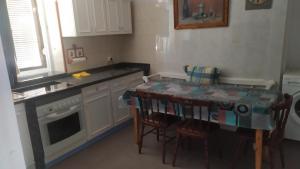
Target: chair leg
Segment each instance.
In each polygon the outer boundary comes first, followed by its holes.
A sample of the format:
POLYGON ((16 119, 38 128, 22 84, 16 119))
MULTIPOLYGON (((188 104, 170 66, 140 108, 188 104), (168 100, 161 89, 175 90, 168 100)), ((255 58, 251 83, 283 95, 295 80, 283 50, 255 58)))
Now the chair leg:
POLYGON ((235 153, 234 156, 234 158, 232 162, 231 169, 235 169, 237 165, 238 160, 239 160, 241 155, 241 151, 244 145, 246 140, 242 139, 244 138, 239 138, 239 142, 235 153))
MULTIPOLYGON (((218 154, 220 159, 223 159, 223 146, 222 142, 217 141, 219 142, 217 143, 218 149, 218 154)), ((215 134, 217 139, 220 140, 222 139, 219 132, 214 132, 217 134, 215 134)))
POLYGON ((270 164, 270 169, 274 169, 274 156, 273 158, 274 153, 274 149, 271 145, 269 148, 269 156, 270 160, 269 158, 270 164))
POLYGON ((205 165, 207 169, 209 169, 209 159, 208 144, 208 139, 206 139, 204 140, 204 144, 205 158, 205 165))
POLYGON ((176 160, 179 147, 181 145, 182 139, 182 138, 180 134, 177 134, 176 143, 174 154, 172 164, 173 168, 175 165, 176 160))
POLYGON ((143 145, 143 141, 144 133, 145 126, 146 125, 142 124, 140 136, 139 145, 138 144, 139 148, 139 154, 141 154, 141 150, 143 145))
POLYGON ((279 146, 280 155, 282 168, 284 169, 285 167, 285 162, 284 155, 283 146, 281 143, 279 146))
POLYGON ((163 145, 162 160, 163 164, 165 164, 166 149, 166 128, 163 128, 163 145))
POLYGON ((160 129, 158 128, 157 128, 156 132, 157 136, 156 134, 157 139, 157 142, 159 142, 160 129))
POLYGON ((248 139, 245 143, 244 150, 243 151, 244 155, 247 155, 248 153, 248 149, 251 143, 248 139))
POLYGON ((188 150, 191 150, 191 142, 192 142, 190 137, 187 137, 187 140, 188 150))

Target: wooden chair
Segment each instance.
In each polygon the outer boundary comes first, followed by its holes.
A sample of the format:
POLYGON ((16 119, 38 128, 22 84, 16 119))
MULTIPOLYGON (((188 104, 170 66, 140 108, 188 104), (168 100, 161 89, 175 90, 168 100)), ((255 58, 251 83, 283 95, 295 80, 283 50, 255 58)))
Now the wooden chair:
POLYGON ((175 123, 179 121, 179 117, 167 114, 168 110, 168 98, 165 96, 156 94, 152 94, 141 92, 137 92, 137 96, 139 101, 141 117, 141 129, 139 145, 139 154, 141 154, 143 143, 144 136, 156 131, 157 142, 158 140, 159 142, 160 130, 161 130, 163 134, 162 133, 163 139, 162 161, 165 164, 166 144, 168 142, 175 138, 176 137, 170 137, 166 135, 166 131, 168 127, 175 123), (146 132, 145 133, 145 128, 146 126, 152 128, 152 129, 146 132))
MULTIPOLYGON (((272 111, 274 112, 274 119, 276 123, 276 126, 274 130, 270 132, 265 131, 263 136, 264 140, 263 144, 268 147, 269 154, 270 160, 270 169, 274 169, 274 158, 273 158, 275 149, 278 149, 280 153, 281 163, 282 168, 285 168, 285 163, 284 158, 283 147, 282 142, 284 138, 284 132, 286 124, 289 114, 293 100, 293 97, 287 94, 284 94, 283 99, 282 101, 272 107, 272 111)), ((236 169, 237 162, 241 156, 241 148, 247 148, 243 146, 247 145, 247 143, 251 142, 253 143, 255 139, 255 131, 250 129, 246 129, 240 128, 237 131, 237 132, 239 139, 239 143, 232 164, 232 169, 236 169)))
POLYGON ((193 139, 198 139, 203 140, 204 144, 205 158, 205 164, 206 168, 209 168, 208 142, 208 137, 210 132, 220 128, 220 126, 219 125, 214 123, 210 123, 210 117, 212 102, 206 101, 193 100, 189 100, 178 98, 173 98, 169 100, 172 104, 174 110, 178 112, 176 113, 179 114, 181 109, 183 120, 178 124, 176 132, 177 138, 177 139, 172 165, 175 166, 176 159, 179 147, 179 145, 181 145, 184 138, 193 139), (202 111, 202 110, 206 108, 207 110, 207 121, 202 121, 203 116, 202 111), (196 119, 195 116, 194 108, 195 108, 198 107, 199 119, 196 119))

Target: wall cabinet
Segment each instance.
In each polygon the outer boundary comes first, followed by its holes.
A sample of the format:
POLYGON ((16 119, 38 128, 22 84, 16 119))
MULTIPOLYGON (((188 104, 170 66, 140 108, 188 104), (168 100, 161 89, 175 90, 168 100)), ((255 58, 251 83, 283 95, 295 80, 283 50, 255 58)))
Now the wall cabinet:
POLYGON ((17 118, 20 135, 23 151, 26 167, 28 169, 34 169, 35 167, 35 165, 33 153, 31 141, 29 133, 28 125, 26 115, 25 108, 24 104, 17 104, 16 106, 15 104, 16 116, 17 118))
POLYGON ((58 0, 58 6, 60 21, 61 28, 63 37, 91 36, 103 35, 122 34, 128 34, 132 33, 131 4, 130 0, 58 0))
POLYGON ((107 82, 98 84, 84 88, 82 91, 84 102, 84 111, 86 115, 88 134, 89 140, 101 134, 114 126, 116 126, 127 120, 131 117, 129 107, 123 102, 122 97, 125 92, 130 88, 142 83, 143 83, 142 77, 144 73, 141 72, 126 76, 107 82))

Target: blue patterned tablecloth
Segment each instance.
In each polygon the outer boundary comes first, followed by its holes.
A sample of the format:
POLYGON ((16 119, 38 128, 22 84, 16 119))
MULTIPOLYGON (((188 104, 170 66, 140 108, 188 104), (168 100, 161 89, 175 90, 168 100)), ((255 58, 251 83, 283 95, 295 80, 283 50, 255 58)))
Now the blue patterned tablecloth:
MULTIPOLYGON (((212 122, 214 122, 231 126, 241 127, 255 129, 272 130, 275 126, 273 119, 273 115, 270 107, 278 100, 279 92, 260 89, 246 88, 233 86, 217 85, 208 85, 204 86, 190 84, 190 83, 174 81, 152 81, 140 85, 130 92, 140 91, 167 95, 172 96, 176 96, 189 99, 206 100, 212 101, 215 103, 211 116, 212 122)), ((137 99, 133 97, 131 99, 131 105, 139 107, 137 99)), ((169 106, 171 110, 173 106, 169 106)))

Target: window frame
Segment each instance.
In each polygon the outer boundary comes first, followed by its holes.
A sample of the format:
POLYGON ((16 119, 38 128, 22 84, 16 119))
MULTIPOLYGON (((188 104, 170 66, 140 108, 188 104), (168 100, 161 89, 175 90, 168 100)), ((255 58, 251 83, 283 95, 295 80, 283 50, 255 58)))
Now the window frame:
MULTIPOLYGON (((37 4, 37 1, 35 0, 30 0, 32 5, 34 24, 36 30, 35 34, 36 33, 38 44, 39 56, 41 63, 41 65, 39 66, 34 66, 23 68, 19 68, 17 62, 17 58, 15 54, 15 58, 16 59, 15 63, 17 75, 18 76, 22 75, 31 74, 31 72, 37 72, 35 71, 45 72, 48 70, 50 65, 49 64, 47 61, 47 57, 44 52, 45 48, 44 42, 45 43, 42 31, 42 27, 40 17, 41 17, 39 11, 40 10, 37 4)), ((15 47, 14 50, 16 50, 15 47)), ((43 8, 42 10, 44 10, 43 8)), ((13 41, 14 43, 14 40, 13 41)), ((16 54, 16 51, 15 52, 16 54)))
MULTIPOLYGON (((14 45, 12 32, 11 25, 8 12, 7 1, 5 0, 0 0, 0 18, 1 22, 0 27, 0 34, 2 38, 2 43, 10 82, 11 88, 14 89, 27 86, 46 81, 55 77, 66 73, 66 68, 62 40, 61 38, 58 42, 55 38, 52 42, 50 35, 52 36, 52 30, 49 30, 49 23, 53 18, 55 23, 58 18, 50 17, 50 19, 48 15, 50 11, 54 13, 54 9, 48 10, 46 5, 44 1, 39 0, 35 0, 37 5, 40 19, 41 23, 41 32, 43 36, 43 40, 45 47, 43 51, 47 65, 48 66, 43 68, 37 69, 39 68, 21 72, 17 69, 15 43, 14 45), (64 70, 60 69, 56 69, 54 66, 53 58, 58 56, 59 53, 59 57, 63 57, 64 70), (58 48, 53 48, 52 43, 59 43, 60 46, 54 46, 58 48), (53 52, 57 49, 58 49, 57 53, 53 52), (60 52, 60 47, 62 48, 60 52)), ((59 26, 59 20, 57 20, 58 24, 59 26)), ((51 1, 50 5, 53 5, 51 1)), ((53 8, 53 6, 50 7, 53 8)))

